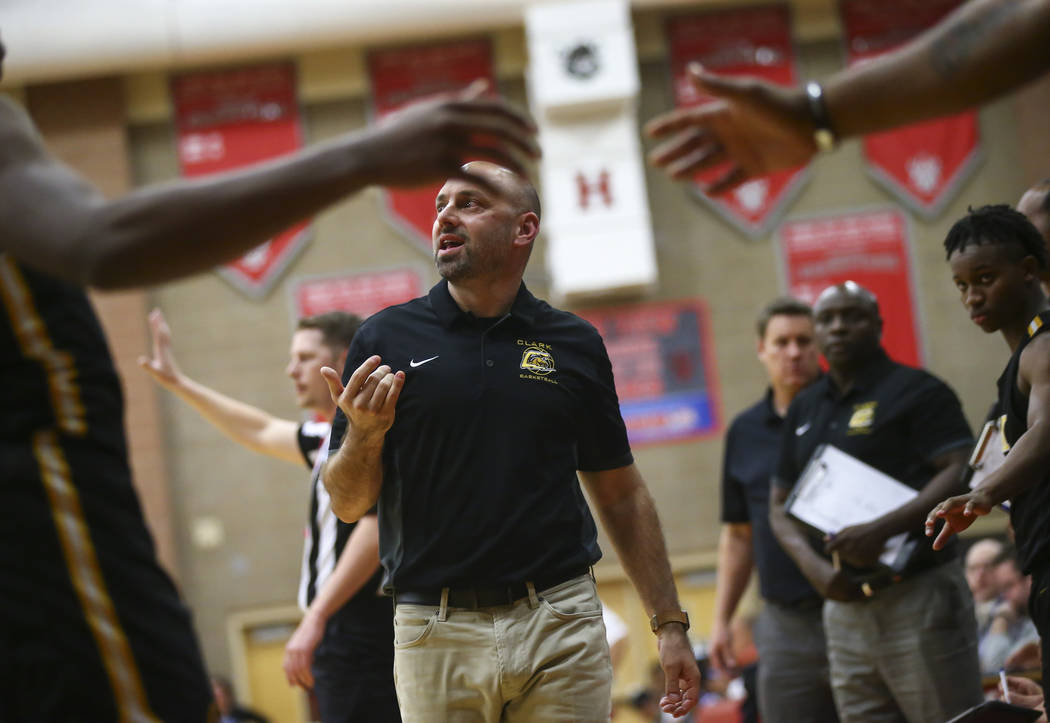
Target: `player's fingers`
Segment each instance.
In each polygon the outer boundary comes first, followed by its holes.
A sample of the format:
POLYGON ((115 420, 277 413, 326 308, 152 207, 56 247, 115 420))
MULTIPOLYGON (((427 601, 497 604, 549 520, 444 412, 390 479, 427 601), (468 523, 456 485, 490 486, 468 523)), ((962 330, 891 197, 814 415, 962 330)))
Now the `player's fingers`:
POLYGON ((491 191, 498 191, 499 187, 486 179, 484 175, 465 170, 461 167, 466 163, 474 160, 483 160, 508 169, 520 176, 528 178, 528 173, 526 167, 516 154, 505 147, 498 144, 470 143, 464 145, 459 151, 459 155, 455 162, 456 168, 452 171, 451 175, 481 186, 491 191))
POLYGON ((385 398, 383 409, 384 412, 392 412, 396 409, 396 405, 405 382, 405 372, 399 371, 391 376, 391 384, 385 398))
POLYGON ((520 123, 501 116, 463 113, 457 113, 447 129, 453 133, 459 133, 473 142, 483 138, 515 149, 528 157, 538 158, 541 153, 532 131, 520 123))
POLYGON ((367 379, 381 364, 381 357, 377 355, 373 355, 364 361, 352 374, 346 385, 350 396, 356 396, 364 385, 367 379))
POLYGON ((705 148, 712 143, 711 135, 707 130, 696 128, 689 128, 658 146, 650 152, 648 157, 651 164, 657 167, 667 166, 694 152, 705 148))
POLYGON ((649 120, 646 124, 644 130, 645 134, 654 139, 662 138, 671 134, 688 129, 703 127, 700 118, 694 109, 676 109, 659 115, 649 120))
POLYGON ((332 398, 337 404, 344 391, 340 376, 332 367, 325 366, 320 369, 321 374, 328 386, 332 398))
POLYGON ((708 143, 702 147, 685 155, 667 166, 666 171, 673 179, 683 180, 691 177, 697 173, 724 162, 725 158, 725 150, 720 144, 708 143))
POLYGON ((705 189, 708 194, 716 196, 727 192, 738 186, 748 180, 748 174, 739 166, 733 164, 725 173, 710 184, 705 189))

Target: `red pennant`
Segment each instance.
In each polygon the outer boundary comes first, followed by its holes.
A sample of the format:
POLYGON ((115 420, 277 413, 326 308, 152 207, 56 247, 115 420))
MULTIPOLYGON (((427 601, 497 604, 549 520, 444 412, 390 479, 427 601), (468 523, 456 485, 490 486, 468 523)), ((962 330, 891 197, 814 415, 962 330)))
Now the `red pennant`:
MULTIPOLYGON (((239 168, 296 151, 303 146, 294 67, 289 62, 227 70, 185 74, 174 77, 171 83, 180 167, 183 177, 198 177, 239 168)), ((235 261, 218 268, 220 275, 251 298, 264 297, 309 239, 309 220, 304 220, 262 244, 235 261)))
MULTIPOLYGON (((492 45, 488 38, 374 50, 369 53, 367 61, 373 109, 373 121, 377 121, 415 100, 439 93, 461 90, 477 79, 485 79, 495 88, 492 45)), ((432 228, 435 215, 434 201, 441 184, 416 189, 383 189, 384 205, 390 221, 430 256, 432 228)))
POLYGON ((812 304, 821 292, 830 286, 852 280, 876 295, 884 322, 882 343, 888 354, 898 362, 920 367, 923 360, 917 319, 918 313, 907 224, 904 214, 894 209, 855 212, 788 221, 779 228, 778 237, 786 284, 790 294, 812 304))
MULTIPOLYGON (((863 141, 863 150, 870 174, 896 197, 925 218, 934 219, 952 199, 980 161, 979 131, 976 111, 962 113, 867 136, 863 141)), ((852 65, 869 61, 900 46, 939 21, 960 4, 960 0, 840 0, 840 7, 845 34, 848 63, 852 65)))
MULTIPOLYGON (((699 93, 688 79, 687 68, 690 62, 697 61, 713 72, 736 76, 754 76, 779 85, 794 86, 798 81, 791 31, 790 11, 786 5, 779 4, 745 8, 720 10, 670 18, 666 27, 669 49, 674 98, 677 107, 691 107, 711 99, 706 95, 699 93)), ((806 167, 779 171, 747 182, 728 194, 715 198, 700 191, 700 184, 709 183, 724 172, 725 165, 699 174, 692 185, 693 192, 728 221, 751 237, 762 237, 774 226, 802 187, 807 177, 806 167)))

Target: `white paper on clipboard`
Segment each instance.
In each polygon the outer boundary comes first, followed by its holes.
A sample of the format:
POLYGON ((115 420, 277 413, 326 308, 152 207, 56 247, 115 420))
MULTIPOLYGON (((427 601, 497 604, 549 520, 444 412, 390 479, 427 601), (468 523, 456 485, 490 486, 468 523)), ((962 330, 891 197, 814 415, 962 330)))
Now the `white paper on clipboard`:
MULTIPOLYGON (((973 471, 969 484, 969 488, 973 489, 980 485, 988 476, 1002 465, 1006 458, 1008 450, 1004 448, 998 420, 989 420, 984 426, 969 461, 969 465, 973 471)), ((1005 510, 1009 511, 1011 502, 1005 501, 1000 506, 1005 510)))
MULTIPOLYGON (((900 507, 910 501, 917 495, 917 491, 831 445, 821 445, 814 453, 798 481, 787 504, 787 513, 825 534, 835 534, 847 527, 868 522, 900 507)), ((887 540, 879 561, 890 566, 896 561, 908 534, 902 533, 887 540)))

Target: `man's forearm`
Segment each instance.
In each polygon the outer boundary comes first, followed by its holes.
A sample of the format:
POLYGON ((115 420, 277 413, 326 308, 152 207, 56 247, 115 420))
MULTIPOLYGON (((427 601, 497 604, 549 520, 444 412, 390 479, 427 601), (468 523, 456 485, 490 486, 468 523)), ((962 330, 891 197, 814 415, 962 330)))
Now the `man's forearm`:
POLYGON ((98 205, 88 214, 76 247, 84 250, 83 282, 105 288, 154 284, 209 269, 255 246, 370 182, 363 173, 358 156, 363 136, 356 134, 316 146, 298 155, 205 181, 180 182, 147 188, 117 200, 98 205))
POLYGON ((991 504, 1000 504, 1027 490, 1046 479, 1050 449, 1050 425, 1045 425, 1040 429, 1031 429, 1025 432, 1011 448, 1001 466, 986 478, 979 488, 987 494, 991 504))
POLYGON ((919 492, 912 500, 876 521, 879 531, 886 539, 901 533, 919 532, 922 528, 930 509, 945 498, 964 492, 964 486, 962 481, 969 449, 953 452, 948 455, 949 461, 919 492))
POLYGON ((604 528, 614 544, 622 565, 635 587, 648 613, 672 611, 681 609, 658 516, 650 494, 644 484, 639 484, 629 494, 598 509, 604 528))
POLYGON ((784 505, 787 493, 774 486, 771 496, 769 515, 770 524, 774 534, 783 549, 794 561, 802 573, 816 590, 823 590, 827 583, 827 579, 832 570, 830 562, 816 552, 800 528, 787 517, 784 505))
POLYGON ((239 401, 184 376, 179 376, 175 383, 165 383, 165 387, 200 414, 203 418, 232 440, 253 451, 269 455, 292 463, 301 464, 303 460, 298 448, 296 437, 298 425, 290 420, 278 419, 258 408, 239 401))
POLYGON ((338 450, 329 457, 322 476, 323 482, 331 498, 332 509, 338 518, 346 522, 356 521, 366 514, 377 503, 382 485, 383 469, 382 456, 383 438, 363 438, 355 435, 351 429, 347 434, 338 450))
POLYGON ((753 565, 753 550, 750 524, 724 524, 719 538, 716 579, 715 624, 724 627, 728 626, 748 585, 753 565))
POLYGON ((334 570, 325 582, 310 605, 307 614, 326 621, 352 597, 357 594, 375 573, 380 564, 378 549, 378 523, 375 515, 366 515, 360 519, 348 538, 334 570))
POLYGON ((936 26, 900 49, 864 65, 839 72, 825 83, 825 95, 830 117, 838 136, 845 138, 958 112, 995 98, 1036 78, 1050 68, 1050 54, 1047 50, 1047 39, 1050 35, 1050 3, 1045 0, 974 0, 961 7, 936 26))

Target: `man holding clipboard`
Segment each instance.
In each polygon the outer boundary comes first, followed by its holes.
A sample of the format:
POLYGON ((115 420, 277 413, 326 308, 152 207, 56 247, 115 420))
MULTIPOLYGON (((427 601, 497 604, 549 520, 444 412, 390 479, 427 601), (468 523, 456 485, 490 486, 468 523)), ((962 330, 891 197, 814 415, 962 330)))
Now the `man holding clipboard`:
MULTIPOLYGON (((882 322, 875 296, 851 281, 825 290, 814 305, 816 340, 829 365, 829 374, 799 394, 789 409, 771 495, 770 522, 780 543, 826 601, 823 610, 834 697, 842 722, 901 721, 939 723, 982 701, 972 600, 954 546, 935 553, 926 545, 910 545, 916 551, 907 559, 894 560, 895 574, 878 576, 879 559, 891 537, 920 538, 929 504, 956 490, 973 441, 957 397, 948 386, 928 373, 892 362, 880 346, 882 322), (789 518, 784 502, 822 444, 916 492, 901 496, 899 506, 863 523, 844 527, 817 544, 802 526, 789 518)), ((857 505, 868 505, 872 477, 856 473, 857 505)))

